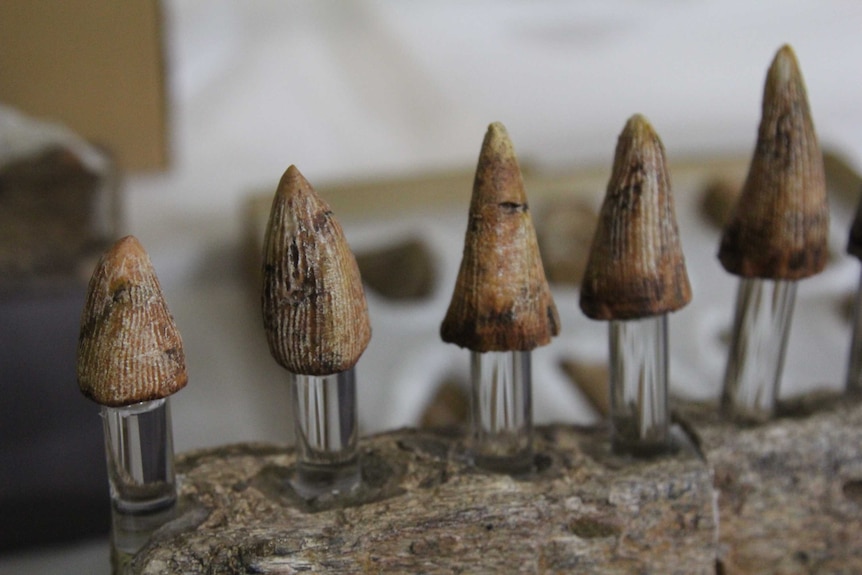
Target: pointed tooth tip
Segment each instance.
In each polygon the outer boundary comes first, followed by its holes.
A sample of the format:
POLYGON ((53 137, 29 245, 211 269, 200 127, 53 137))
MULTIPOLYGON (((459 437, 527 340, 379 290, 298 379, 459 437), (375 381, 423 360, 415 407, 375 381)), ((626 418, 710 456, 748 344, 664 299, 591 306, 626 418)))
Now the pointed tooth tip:
POLYGON ((102 256, 97 265, 98 269, 104 270, 117 280, 126 279, 131 275, 137 276, 142 273, 155 274, 147 251, 136 237, 132 235, 127 235, 114 243, 102 256))
POLYGON ((506 155, 514 155, 514 148, 507 130, 503 124, 499 122, 493 122, 488 126, 483 144, 483 152, 493 151, 497 153, 502 153, 506 155))
POLYGON ((627 123, 636 126, 642 126, 644 125, 649 126, 649 122, 647 118, 643 114, 639 113, 635 113, 630 116, 627 123))
POLYGON ((768 81, 783 84, 789 82, 795 76, 799 74, 799 64, 795 53, 793 49, 789 44, 784 44, 777 52, 772 62, 768 75, 768 81))
POLYGON ((654 128, 647 118, 643 114, 636 113, 628 119, 624 128, 623 133, 642 138, 646 136, 652 137, 656 135, 656 132, 654 128))
POLYGON ((139 257, 146 254, 146 251, 138 239, 132 235, 128 235, 116 241, 114 245, 108 250, 107 255, 113 258, 133 256, 134 257, 139 257))
POLYGON ((307 183, 307 181, 303 175, 297 167, 292 163, 286 170, 283 175, 281 179, 281 183, 280 188, 284 184, 291 184, 296 185, 296 183, 307 183))
POLYGON ((285 171, 280 181, 279 189, 285 184, 299 180, 300 178, 305 179, 301 173, 295 165, 291 164, 285 171))
POLYGON ((508 133, 503 123, 496 121, 489 124, 487 129, 487 133, 491 134, 497 137, 503 137, 508 138, 508 133))
POLYGON ((278 184, 276 191, 276 197, 288 198, 300 195, 306 195, 317 198, 312 186, 295 165, 291 164, 284 173, 278 184))
POLYGON ((473 202, 498 206, 502 203, 526 204, 526 195, 515 149, 503 124, 499 122, 494 122, 488 126, 481 148, 473 186, 473 202))
POLYGON ((650 162, 651 168, 662 172, 667 170, 664 159, 665 155, 663 145, 659 136, 655 129, 646 117, 640 114, 634 114, 627 121, 618 138, 613 167, 614 172, 626 173, 639 164, 630 162, 633 155, 650 162))
POLYGON ((776 53, 775 59, 788 59, 792 61, 796 61, 796 55, 794 50, 790 44, 783 44, 776 53))

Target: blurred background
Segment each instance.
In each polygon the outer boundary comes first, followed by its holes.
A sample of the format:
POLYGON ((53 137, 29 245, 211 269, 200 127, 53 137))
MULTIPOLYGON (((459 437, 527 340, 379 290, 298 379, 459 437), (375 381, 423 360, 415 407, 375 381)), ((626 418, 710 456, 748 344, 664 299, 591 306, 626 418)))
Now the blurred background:
POLYGON ((736 283, 716 262, 721 214, 703 215, 711 183, 732 193, 742 179, 754 144, 766 69, 779 46, 790 42, 799 58, 827 165, 833 214, 833 261, 823 274, 801 285, 782 394, 841 387, 849 337, 847 310, 860 271, 843 251, 860 188, 857 172, 862 165, 862 4, 852 0, 763 1, 603 0, 518 2, 357 0, 353 2, 185 0, 111 2, 107 0, 8 0, 0 4, 0 428, 0 573, 108 573, 108 496, 98 408, 80 395, 73 375, 78 322, 87 280, 97 255, 119 235, 135 234, 150 254, 185 342, 190 384, 172 399, 177 452, 242 441, 291 442, 285 373, 270 359, 261 328, 256 276, 263 227, 275 186, 287 166, 294 163, 334 208, 363 267, 374 337, 358 368, 361 430, 368 434, 399 426, 463 422, 467 352, 440 342, 437 333, 457 273, 475 163, 486 127, 493 120, 505 123, 524 167, 533 213, 563 324, 562 336, 534 354, 535 420, 592 423, 600 416, 606 326, 583 318, 577 307, 578 257, 586 251, 611 164, 616 138, 630 114, 644 113, 662 136, 671 166, 682 240, 694 291, 694 303, 671 318, 671 376, 675 394, 698 398, 714 397, 719 391, 736 283))

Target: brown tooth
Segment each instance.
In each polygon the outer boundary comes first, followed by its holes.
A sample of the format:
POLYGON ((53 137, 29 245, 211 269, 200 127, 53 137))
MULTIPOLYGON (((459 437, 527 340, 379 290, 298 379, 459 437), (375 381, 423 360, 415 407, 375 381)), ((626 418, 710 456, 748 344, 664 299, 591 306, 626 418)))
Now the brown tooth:
POLYGON ((184 387, 187 382, 184 351, 180 335, 165 302, 160 285, 148 255, 135 237, 128 236, 118 241, 100 259, 90 281, 85 305, 82 315, 78 349, 77 376, 81 391, 99 404, 116 407, 167 397, 184 387))
POLYGON ((639 318, 672 312, 686 305, 691 300, 691 292, 677 227, 670 182, 663 145, 650 123, 642 115, 634 115, 628 121, 618 140, 612 172, 593 241, 581 289, 580 307, 588 317, 602 320, 639 318))
POLYGON ((773 279, 797 280, 819 273, 824 268, 829 256, 827 247, 829 220, 823 160, 810 113, 804 82, 793 50, 785 45, 777 53, 769 69, 764 90, 761 119, 755 151, 744 187, 721 241, 719 258, 726 271, 740 276, 773 279))
POLYGON ((354 366, 369 343, 371 332, 366 301, 356 260, 345 239, 343 231, 327 204, 320 198, 295 166, 290 166, 281 179, 274 197, 264 245, 262 306, 265 330, 271 353, 278 363, 293 373, 323 376, 345 371, 354 366))
POLYGON ((858 204, 848 239, 847 252, 862 261, 862 195, 860 195, 860 200, 858 204))
POLYGON ((546 279, 528 206, 521 174, 512 144, 502 123, 492 123, 485 136, 477 166, 461 265, 451 302, 441 328, 442 340, 479 352, 498 351, 526 351, 548 343, 559 331, 559 317, 546 279))

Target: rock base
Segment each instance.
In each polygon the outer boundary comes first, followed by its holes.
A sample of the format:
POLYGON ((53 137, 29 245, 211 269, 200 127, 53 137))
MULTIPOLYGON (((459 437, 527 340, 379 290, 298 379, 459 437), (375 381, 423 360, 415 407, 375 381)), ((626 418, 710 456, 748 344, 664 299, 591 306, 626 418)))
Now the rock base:
POLYGON ((276 446, 247 444, 185 454, 176 462, 182 481, 179 517, 155 533, 147 546, 128 560, 127 571, 138 574, 173 573, 561 573, 576 572, 610 574, 862 573, 862 404, 844 401, 808 401, 785 407, 781 417, 765 425, 745 428, 723 422, 712 405, 679 406, 679 449, 675 454, 644 461, 611 454, 606 429, 553 426, 536 429, 536 472, 521 477, 487 473, 468 466, 461 432, 398 430, 362 440, 363 487, 337 507, 332 501, 302 501, 288 485, 295 453, 276 446))

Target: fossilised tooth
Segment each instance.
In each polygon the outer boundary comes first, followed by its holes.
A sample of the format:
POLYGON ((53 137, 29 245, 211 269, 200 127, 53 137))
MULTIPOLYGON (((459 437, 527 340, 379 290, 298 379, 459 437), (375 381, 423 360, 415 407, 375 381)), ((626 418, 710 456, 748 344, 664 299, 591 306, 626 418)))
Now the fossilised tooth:
POLYGON ((777 53, 769 69, 765 86, 756 147, 745 183, 730 221, 725 228, 718 257, 727 271, 738 276, 785 280, 796 280, 820 273, 828 260, 828 238, 829 220, 823 160, 808 104, 805 85, 793 50, 785 44, 777 53))
POLYGON ((776 54, 767 74, 756 146, 744 187, 722 236, 719 258, 726 271, 741 277, 731 344, 722 392, 722 409, 731 417, 748 420, 762 420, 771 417, 776 403, 794 304, 797 280, 819 273, 827 263, 829 218, 823 161, 808 105, 805 87, 793 49, 785 45, 776 54))
POLYGON ((633 115, 618 138, 612 173, 600 214, 581 288, 580 307, 589 318, 601 320, 625 320, 659 315, 680 309, 691 300, 691 290, 679 238, 664 148, 654 129, 642 115, 633 115))
POLYGON ((691 291, 679 239, 663 145, 651 125, 643 116, 634 115, 628 121, 617 142, 613 169, 600 215, 581 289, 580 308, 592 319, 609 320, 609 366, 610 410, 613 446, 616 451, 649 456, 670 449, 668 397, 667 314, 686 305, 691 300, 691 291))
POLYGON ((281 179, 273 201, 264 248, 262 305, 265 330, 271 353, 278 363, 295 374, 324 376, 344 371, 354 366, 369 343, 371 331, 366 302, 357 263, 345 239, 342 229, 328 206, 317 194, 295 166, 290 166, 281 179))
POLYGON ((108 471, 112 502, 112 545, 119 554, 133 554, 143 546, 155 530, 173 517, 177 495, 173 461, 173 445, 168 397, 186 385, 187 379, 182 341, 167 307, 149 257, 136 239, 129 236, 120 240, 101 258, 91 279, 81 323, 77 369, 79 386, 84 394, 102 405, 108 471))
POLYGON ((494 123, 489 126, 482 145, 475 178, 461 266, 450 305, 441 326, 441 339, 471 350, 472 417, 472 455, 476 465, 497 471, 516 473, 529 472, 533 467, 530 350, 549 342, 559 331, 559 317, 546 279, 528 206, 522 178, 513 146, 502 123, 494 123))
POLYGON ((307 500, 330 500, 354 491, 362 481, 359 460, 355 365, 370 341, 371 329, 359 269, 340 226, 326 203, 320 199, 296 167, 290 166, 281 179, 273 202, 264 247, 262 307, 265 331, 273 357, 291 373, 291 392, 297 442, 297 464, 289 482, 298 495, 307 500))
POLYGON ((81 392, 101 405, 116 407, 165 398, 183 388, 188 380, 182 341, 162 294, 160 285, 148 256, 138 241, 132 235, 120 240, 100 259, 90 281, 85 305, 82 315, 78 349, 77 376, 81 392))
POLYGON ((493 123, 489 127, 484 139, 477 167, 461 264, 452 299, 441 328, 442 340, 477 352, 500 351, 527 351, 546 344, 559 333, 559 317, 546 279, 530 214, 523 182, 513 146, 502 123, 493 123))

